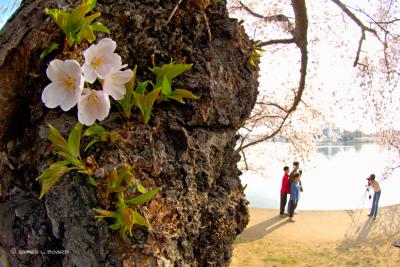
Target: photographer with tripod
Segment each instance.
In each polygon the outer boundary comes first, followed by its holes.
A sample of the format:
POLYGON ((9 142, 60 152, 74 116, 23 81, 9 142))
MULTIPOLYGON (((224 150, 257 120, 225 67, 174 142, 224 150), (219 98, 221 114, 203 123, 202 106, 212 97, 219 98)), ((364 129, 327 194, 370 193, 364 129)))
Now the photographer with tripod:
POLYGON ((378 212, 378 205, 381 193, 381 189, 378 182, 375 179, 375 175, 373 174, 372 173, 368 179, 367 177, 368 182, 368 186, 371 186, 374 191, 374 193, 372 207, 371 211, 368 215, 369 217, 373 216, 373 220, 375 220, 378 212))

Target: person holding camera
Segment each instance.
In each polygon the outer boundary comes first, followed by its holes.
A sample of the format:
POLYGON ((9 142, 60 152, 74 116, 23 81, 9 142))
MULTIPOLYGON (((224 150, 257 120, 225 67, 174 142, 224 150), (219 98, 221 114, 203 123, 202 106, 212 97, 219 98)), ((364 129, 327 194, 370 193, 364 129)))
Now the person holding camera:
POLYGON ((374 193, 371 212, 367 215, 370 217, 373 216, 373 220, 375 220, 378 212, 378 205, 381 193, 381 189, 379 184, 375 179, 375 175, 373 174, 372 173, 368 179, 367 177, 368 182, 368 186, 371 186, 374 192, 374 193))

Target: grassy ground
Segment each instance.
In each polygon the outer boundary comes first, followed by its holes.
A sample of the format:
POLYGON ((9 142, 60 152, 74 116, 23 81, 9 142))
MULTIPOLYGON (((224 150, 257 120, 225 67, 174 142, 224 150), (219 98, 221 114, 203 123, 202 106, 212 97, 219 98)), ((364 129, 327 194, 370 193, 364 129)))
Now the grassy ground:
POLYGON ((393 242, 400 241, 400 206, 395 206, 382 209, 376 221, 370 220, 366 215, 366 211, 357 212, 353 211, 309 212, 300 212, 295 223, 289 223, 286 218, 281 218, 272 210, 254 209, 250 210, 251 222, 244 232, 238 237, 234 245, 234 255, 230 266, 234 267, 309 266, 348 266, 395 267, 400 266, 400 248, 393 247, 393 242))

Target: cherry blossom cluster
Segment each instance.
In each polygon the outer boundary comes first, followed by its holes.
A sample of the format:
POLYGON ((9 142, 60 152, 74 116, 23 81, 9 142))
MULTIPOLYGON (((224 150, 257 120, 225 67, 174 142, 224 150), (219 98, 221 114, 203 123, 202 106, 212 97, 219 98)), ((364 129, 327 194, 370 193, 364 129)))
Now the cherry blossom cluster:
POLYGON ((76 60, 63 60, 56 59, 51 61, 46 71, 47 76, 52 82, 45 87, 42 93, 42 102, 49 108, 55 108, 60 106, 63 111, 68 111, 77 104, 78 106, 78 120, 83 124, 88 126, 93 124, 97 120, 102 121, 108 116, 110 109, 110 103, 109 96, 116 100, 122 100, 126 93, 125 84, 132 78, 133 74, 132 70, 128 69, 122 70, 128 66, 123 64, 120 56, 114 52, 116 48, 116 42, 109 38, 104 38, 97 43, 92 45, 83 52, 85 61, 82 67, 76 60), (95 90, 85 86, 85 82, 92 85, 98 79, 102 85, 102 90, 95 90))

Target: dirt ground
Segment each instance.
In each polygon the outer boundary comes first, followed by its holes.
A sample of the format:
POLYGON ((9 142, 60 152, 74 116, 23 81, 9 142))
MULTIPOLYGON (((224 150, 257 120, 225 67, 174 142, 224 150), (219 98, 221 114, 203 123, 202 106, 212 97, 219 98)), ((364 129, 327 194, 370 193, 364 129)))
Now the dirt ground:
POLYGON ((367 216, 369 210, 319 211, 301 211, 296 216, 296 222, 288 222, 287 217, 281 218, 277 210, 265 209, 250 209, 250 223, 242 234, 236 239, 231 267, 312 266, 369 266, 374 267, 378 266, 391 267, 400 266, 400 249, 393 246, 394 241, 400 241, 400 205, 380 208, 378 216, 375 222, 367 216))

